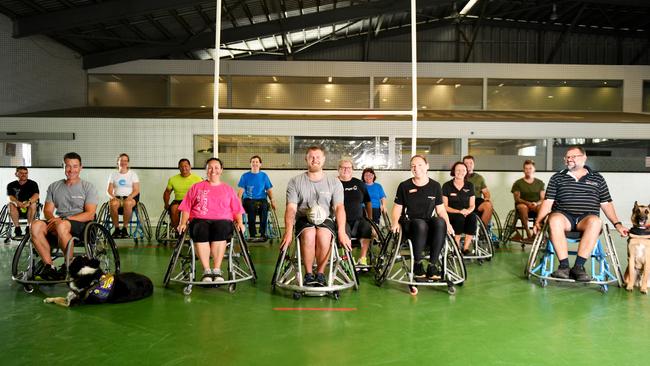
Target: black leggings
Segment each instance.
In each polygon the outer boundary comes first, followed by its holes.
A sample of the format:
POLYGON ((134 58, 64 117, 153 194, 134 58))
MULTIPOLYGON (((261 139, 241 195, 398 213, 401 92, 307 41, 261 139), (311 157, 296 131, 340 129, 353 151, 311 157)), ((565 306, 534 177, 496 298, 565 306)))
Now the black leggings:
POLYGON ((437 217, 433 217, 429 219, 411 219, 406 223, 403 224, 404 235, 412 241, 415 262, 421 261, 425 247, 428 247, 430 256, 430 263, 436 263, 442 251, 447 230, 445 221, 441 218, 437 217))
POLYGON ((476 233, 478 223, 477 220, 479 219, 476 214, 472 213, 466 216, 459 213, 448 213, 450 223, 454 229, 456 235, 464 234, 469 235, 475 235, 476 233))

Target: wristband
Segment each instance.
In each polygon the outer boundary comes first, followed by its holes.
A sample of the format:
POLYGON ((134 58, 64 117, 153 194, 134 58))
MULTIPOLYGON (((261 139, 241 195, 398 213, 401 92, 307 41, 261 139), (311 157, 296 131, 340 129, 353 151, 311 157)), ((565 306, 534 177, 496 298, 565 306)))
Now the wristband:
POLYGON ((617 225, 621 224, 622 226, 622 222, 618 221, 619 222, 613 223, 614 229, 617 225))

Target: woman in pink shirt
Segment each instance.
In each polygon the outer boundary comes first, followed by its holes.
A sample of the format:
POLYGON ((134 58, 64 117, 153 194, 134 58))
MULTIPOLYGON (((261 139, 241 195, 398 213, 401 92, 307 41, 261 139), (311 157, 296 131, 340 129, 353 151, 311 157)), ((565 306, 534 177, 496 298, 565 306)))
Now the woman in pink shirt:
POLYGON ((209 158, 206 163, 207 180, 193 184, 179 206, 181 213, 181 219, 177 229, 180 234, 186 230, 189 220, 189 234, 195 245, 195 250, 204 269, 201 282, 224 282, 221 266, 228 241, 233 237, 233 220, 238 228, 242 233, 245 229, 242 219, 243 208, 234 189, 220 180, 223 170, 223 164, 219 158, 209 158), (209 259, 211 254, 214 262, 214 267, 210 269, 209 259))

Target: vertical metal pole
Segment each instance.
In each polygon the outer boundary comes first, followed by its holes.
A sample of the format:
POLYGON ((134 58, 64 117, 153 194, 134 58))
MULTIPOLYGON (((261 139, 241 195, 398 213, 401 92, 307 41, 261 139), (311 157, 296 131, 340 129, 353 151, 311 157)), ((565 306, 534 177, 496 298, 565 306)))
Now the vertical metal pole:
POLYGON ((219 87, 220 65, 220 56, 219 58, 220 42, 221 16, 221 0, 216 0, 215 41, 215 51, 213 55, 214 67, 214 83, 213 87, 214 91, 213 93, 214 97, 213 104, 213 156, 218 158, 219 151, 218 147, 219 131, 219 118, 218 120, 219 112, 219 87))
POLYGON ((412 81, 411 85, 412 89, 412 127, 411 156, 416 155, 417 139, 417 115, 418 111, 417 96, 417 47, 416 14, 416 0, 411 0, 411 69, 412 81))

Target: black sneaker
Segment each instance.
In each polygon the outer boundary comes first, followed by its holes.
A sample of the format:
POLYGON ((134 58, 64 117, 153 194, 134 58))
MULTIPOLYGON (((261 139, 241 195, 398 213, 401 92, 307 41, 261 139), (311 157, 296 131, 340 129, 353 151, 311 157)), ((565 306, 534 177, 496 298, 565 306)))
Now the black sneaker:
POLYGON ((324 287, 326 286, 326 279, 324 273, 317 273, 316 277, 316 281, 319 286, 324 287))
POLYGON ((117 239, 121 238, 122 233, 120 229, 116 227, 111 235, 111 236, 113 239, 117 239))
POLYGON ((438 270, 434 264, 429 264, 427 271, 427 278, 433 281, 437 281, 441 279, 440 271, 438 270))
POLYGON ((43 280, 48 281, 53 281, 61 279, 60 273, 51 265, 45 265, 40 273, 40 276, 43 280))
POLYGON ((304 278, 303 285, 304 286, 312 286, 316 284, 317 284, 315 276, 314 277, 313 273, 306 273, 304 278))
POLYGON ((20 226, 17 226, 14 231, 14 237, 19 237, 23 235, 22 231, 20 226))
POLYGON ((121 237, 124 238, 129 238, 130 236, 128 232, 126 227, 123 227, 121 230, 121 237))
POLYGON ((569 276, 577 282, 588 282, 592 280, 592 279, 586 272, 584 266, 574 266, 570 271, 569 276))
POLYGON ((569 279, 570 277, 570 270, 568 267, 564 268, 561 267, 551 273, 551 277, 561 279, 569 279))
POLYGON ((419 278, 424 278, 425 276, 424 266, 423 266, 422 262, 416 262, 414 266, 414 277, 419 278))

